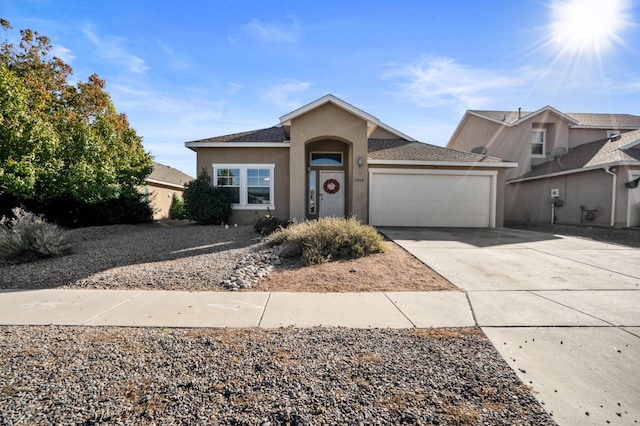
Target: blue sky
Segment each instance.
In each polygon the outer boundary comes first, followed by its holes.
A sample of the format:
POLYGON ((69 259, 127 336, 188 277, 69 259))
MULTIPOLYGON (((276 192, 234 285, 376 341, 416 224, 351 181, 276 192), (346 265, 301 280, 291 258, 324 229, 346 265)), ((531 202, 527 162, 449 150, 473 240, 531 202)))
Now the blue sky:
POLYGON ((196 176, 195 154, 183 146, 186 141, 272 126, 286 113, 330 93, 375 116, 387 124, 423 142, 444 146, 467 109, 536 110, 548 104, 564 112, 604 112, 640 114, 640 5, 637 0, 548 0, 440 1, 432 0, 356 1, 198 1, 126 0, 92 1, 0 0, 0 16, 9 20, 15 29, 30 28, 50 37, 56 54, 73 67, 75 79, 84 80, 93 72, 103 78, 118 110, 125 113, 155 160, 196 176))

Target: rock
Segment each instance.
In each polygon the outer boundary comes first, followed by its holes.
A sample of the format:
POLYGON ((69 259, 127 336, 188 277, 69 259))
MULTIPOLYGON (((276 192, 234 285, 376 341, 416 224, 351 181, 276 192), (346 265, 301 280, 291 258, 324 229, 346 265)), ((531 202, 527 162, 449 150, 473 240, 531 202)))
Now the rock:
POLYGON ((302 247, 301 243, 297 242, 292 242, 285 245, 280 248, 275 254, 281 258, 288 258, 299 257, 302 253, 302 247))

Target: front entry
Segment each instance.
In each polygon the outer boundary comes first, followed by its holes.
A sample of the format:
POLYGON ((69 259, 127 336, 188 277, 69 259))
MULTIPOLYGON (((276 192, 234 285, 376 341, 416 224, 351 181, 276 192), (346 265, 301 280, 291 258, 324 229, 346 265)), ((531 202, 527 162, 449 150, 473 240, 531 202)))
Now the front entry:
POLYGON ((319 213, 320 217, 344 217, 344 171, 320 171, 319 192, 320 197, 319 204, 319 213))

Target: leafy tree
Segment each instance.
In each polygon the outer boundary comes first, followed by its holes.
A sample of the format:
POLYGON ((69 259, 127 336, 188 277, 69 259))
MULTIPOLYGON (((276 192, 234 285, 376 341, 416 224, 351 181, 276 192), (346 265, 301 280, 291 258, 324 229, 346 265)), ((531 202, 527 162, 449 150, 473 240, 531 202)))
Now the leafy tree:
POLYGON ((197 179, 186 184, 183 195, 186 217, 201 224, 218 224, 227 223, 232 213, 231 205, 226 195, 223 190, 211 185, 211 178, 204 168, 197 179))
MULTIPOLYGON (((93 73, 86 82, 68 83, 73 70, 59 58, 51 56, 51 41, 45 36, 27 29, 20 31, 21 39, 17 46, 6 40, 0 44, 0 191, 22 200, 46 201, 53 198, 68 197, 90 203, 96 203, 130 194, 138 185, 142 185, 152 169, 151 156, 143 150, 141 139, 130 126, 125 114, 119 114, 105 89, 105 82, 93 73)), ((11 28, 8 21, 0 18, 0 24, 8 32, 11 28)))

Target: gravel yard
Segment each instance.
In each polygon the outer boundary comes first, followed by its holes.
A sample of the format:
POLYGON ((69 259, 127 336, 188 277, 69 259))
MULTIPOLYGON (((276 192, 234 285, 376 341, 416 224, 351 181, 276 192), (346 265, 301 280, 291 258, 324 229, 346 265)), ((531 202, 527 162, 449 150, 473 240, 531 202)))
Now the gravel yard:
POLYGON ((418 330, 359 330, 331 328, 261 330, 88 328, 46 327, 0 327, 0 424, 208 424, 253 425, 371 424, 543 425, 554 423, 478 329, 418 330))
POLYGON ((624 245, 630 247, 640 247, 640 228, 625 228, 627 229, 575 225, 543 224, 521 223, 509 223, 506 227, 561 235, 572 236, 589 239, 602 242, 624 245))
POLYGON ((231 274, 234 267, 244 256, 260 247, 258 235, 253 232, 251 226, 240 226, 227 229, 221 226, 200 226, 183 222, 160 222, 146 225, 123 225, 82 228, 70 231, 74 254, 17 265, 0 265, 0 289, 76 288, 187 290, 225 291, 219 283, 231 274))

